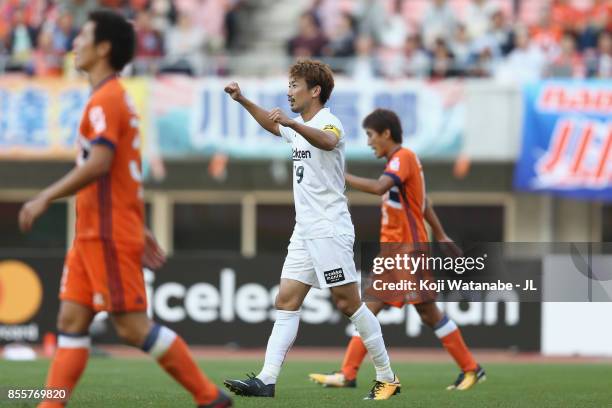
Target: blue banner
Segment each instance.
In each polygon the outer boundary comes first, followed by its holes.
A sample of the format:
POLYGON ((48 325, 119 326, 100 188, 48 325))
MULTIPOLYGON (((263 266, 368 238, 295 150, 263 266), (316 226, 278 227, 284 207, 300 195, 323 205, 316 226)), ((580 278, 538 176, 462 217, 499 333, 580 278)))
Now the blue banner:
POLYGON ((523 143, 514 178, 515 188, 524 191, 547 192, 572 198, 612 201, 612 81, 549 81, 527 86, 524 91, 523 143))
MULTIPOLYGON (((210 156, 219 153, 238 159, 289 159, 291 148, 279 138, 273 137, 260 127, 247 111, 223 92, 228 79, 210 78, 194 79, 182 76, 161 76, 154 79, 132 78, 121 81, 136 104, 140 119, 144 160, 157 160, 210 156)), ((333 113, 342 121, 346 136, 346 155, 352 159, 375 160, 360 122, 377 106, 394 110, 401 119, 404 132, 404 144, 423 158, 450 159, 455 157, 462 148, 465 116, 464 87, 461 81, 444 81, 433 83, 418 81, 389 81, 377 80, 365 83, 339 78, 328 105, 333 113)), ((57 81, 32 80, 19 77, 0 78, 0 158, 49 159, 73 159, 75 155, 75 141, 82 110, 90 93, 86 82, 65 80, 57 81)), ((292 116, 287 100, 287 78, 268 78, 263 80, 237 79, 246 96, 267 109, 279 107, 292 116)))

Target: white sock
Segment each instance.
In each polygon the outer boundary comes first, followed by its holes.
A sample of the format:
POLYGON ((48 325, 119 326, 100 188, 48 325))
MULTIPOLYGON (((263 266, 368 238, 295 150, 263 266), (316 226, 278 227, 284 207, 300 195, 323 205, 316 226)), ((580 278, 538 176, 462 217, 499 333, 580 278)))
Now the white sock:
POLYGON ((454 321, 449 319, 445 314, 442 319, 434 327, 434 331, 437 337, 441 339, 445 337, 453 332, 458 329, 454 321))
POLYGON ((379 381, 392 382, 395 377, 390 365, 390 361, 386 349, 383 338, 380 324, 374 314, 369 310, 364 303, 350 318, 361 337, 371 357, 375 367, 376 373, 376 379, 379 381))
POLYGON ((257 376, 264 384, 275 384, 280 372, 282 364, 297 335, 300 318, 300 311, 292 311, 276 310, 276 320, 267 344, 264 366, 261 371, 257 376))
POLYGON ((91 337, 87 334, 81 335, 69 334, 61 332, 58 335, 57 348, 78 348, 91 349, 91 337))
POLYGON ((141 347, 142 350, 150 354, 153 358, 158 359, 164 356, 167 351, 173 343, 177 336, 175 332, 164 326, 158 324, 154 324, 146 338, 144 343, 141 347))

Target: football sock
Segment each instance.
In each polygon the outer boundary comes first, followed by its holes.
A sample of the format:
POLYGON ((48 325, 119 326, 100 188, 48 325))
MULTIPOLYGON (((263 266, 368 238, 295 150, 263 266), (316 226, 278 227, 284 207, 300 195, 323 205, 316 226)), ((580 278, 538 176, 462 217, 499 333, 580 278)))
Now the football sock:
POLYGON ((369 310, 364 303, 350 318, 361 337, 365 346, 371 357, 375 367, 376 373, 376 379, 379 381, 392 382, 395 377, 390 365, 390 361, 385 347, 380 324, 374 314, 369 310))
POLYGON ((356 378, 358 371, 363 360, 367 353, 367 350, 360 336, 353 336, 348 345, 343 361, 341 370, 347 380, 352 380, 356 378))
MULTIPOLYGON (((88 358, 91 341, 88 334, 75 334, 59 333, 58 338, 58 347, 54 355, 48 374, 46 384, 46 389, 65 389, 68 397, 76 385, 86 366, 88 358)), ((59 401, 50 401, 44 401, 37 406, 40 408, 46 408, 63 407, 65 404, 59 401)))
POLYGON ((454 322, 444 315, 440 322, 433 327, 436 335, 441 341, 447 351, 459 366, 463 372, 476 370, 477 364, 473 356, 466 345, 459 329, 454 322))
POLYGON ((280 372, 282 364, 297 335, 300 318, 300 311, 292 311, 276 310, 276 319, 270 336, 267 345, 264 365, 261 371, 257 376, 264 384, 275 384, 280 372))
POLYGON ((149 333, 141 349, 148 353, 157 360, 161 367, 180 384, 191 393, 194 399, 197 404, 208 404, 217 398, 219 394, 218 388, 201 372, 191 355, 187 345, 184 340, 173 331, 167 327, 155 324, 149 333))

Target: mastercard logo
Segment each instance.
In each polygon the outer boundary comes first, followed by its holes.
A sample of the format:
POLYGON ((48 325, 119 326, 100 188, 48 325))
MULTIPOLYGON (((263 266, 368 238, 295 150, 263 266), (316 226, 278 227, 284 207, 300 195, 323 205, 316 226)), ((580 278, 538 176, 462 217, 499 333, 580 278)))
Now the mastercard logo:
POLYGON ((18 324, 28 321, 39 310, 42 300, 42 286, 39 278, 34 270, 23 262, 10 260, 0 262, 0 324, 18 324))

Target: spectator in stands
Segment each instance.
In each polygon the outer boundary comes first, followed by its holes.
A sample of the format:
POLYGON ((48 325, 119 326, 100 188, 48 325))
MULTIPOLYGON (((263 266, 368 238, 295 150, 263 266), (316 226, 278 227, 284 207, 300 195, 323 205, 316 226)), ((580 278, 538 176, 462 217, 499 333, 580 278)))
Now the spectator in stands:
POLYGON ((355 45, 356 37, 355 22, 352 16, 347 13, 343 13, 341 18, 338 21, 338 25, 330 36, 328 44, 324 48, 324 55, 331 57, 351 57, 355 55, 355 45))
POLYGON ((378 30, 379 40, 379 46, 393 52, 401 53, 401 49, 403 48, 408 32, 408 28, 405 20, 401 13, 402 0, 393 0, 393 6, 388 13, 385 14, 384 22, 378 30))
POLYGON ((227 10, 231 7, 230 0, 173 0, 179 13, 192 15, 193 25, 201 28, 204 32, 207 40, 206 45, 209 50, 221 50, 224 46, 224 21, 227 10))
POLYGON ((593 77, 609 79, 612 78, 612 31, 602 31, 599 36, 598 41, 598 45, 596 53, 590 58, 588 66, 589 70, 589 76, 593 77))
POLYGON ((559 26, 553 24, 549 8, 544 7, 540 10, 539 23, 531 29, 531 36, 534 44, 540 47, 547 59, 552 59, 559 53, 559 45, 563 33, 559 26))
POLYGON ((136 46, 134 64, 134 70, 135 74, 152 74, 156 72, 161 58, 164 52, 164 47, 162 34, 152 26, 151 13, 148 9, 139 12, 135 23, 136 39, 136 46))
POLYGON ((88 18, 89 13, 96 8, 100 6, 97 0, 58 0, 60 14, 69 14, 73 16, 73 23, 75 27, 81 27, 84 25, 88 18))
POLYGON ((36 50, 34 51, 32 61, 32 74, 43 77, 58 77, 62 75, 63 71, 63 60, 66 50, 64 49, 58 49, 54 43, 54 34, 49 30, 41 30, 38 39, 38 45, 36 50))
POLYGON ((590 52, 595 50, 598 46, 598 39, 601 32, 607 30, 612 32, 612 2, 604 0, 594 0, 594 3, 592 7, 584 13, 585 17, 580 27, 579 48, 580 50, 590 52))
POLYGON ((231 0, 226 12, 224 20, 225 44, 226 49, 231 50, 236 50, 238 46, 238 38, 240 30, 240 26, 239 22, 240 18, 240 14, 244 5, 244 0, 231 0))
POLYGON ((335 71, 342 72, 346 71, 347 58, 355 56, 355 45, 356 37, 355 24, 354 20, 350 14, 344 13, 337 23, 338 25, 334 31, 333 31, 328 43, 323 49, 323 55, 330 57, 329 64, 335 71))
POLYGON ((23 68, 29 63, 33 52, 36 46, 37 30, 36 28, 31 26, 26 22, 23 10, 19 9, 14 12, 12 27, 9 35, 8 48, 11 56, 12 62, 17 68, 23 68))
POLYGON ((558 56, 554 58, 547 68, 546 74, 548 77, 565 78, 584 78, 586 75, 586 68, 583 56, 577 51, 577 43, 574 32, 568 31, 563 34, 560 46, 560 52, 558 56))
POLYGON ((489 77, 493 76, 497 66, 500 62, 501 55, 496 43, 489 37, 482 37, 475 42, 474 49, 467 73, 473 77, 489 77))
POLYGON ((449 5, 447 0, 434 0, 429 2, 422 21, 422 36, 425 47, 429 49, 432 49, 437 38, 441 38, 447 41, 451 41, 456 31, 457 21, 453 11, 449 5))
POLYGON ((299 21, 299 30, 297 35, 288 42, 288 50, 290 56, 297 57, 320 57, 323 53, 323 49, 328 45, 328 40, 321 30, 319 25, 313 14, 308 12, 301 15, 299 21))
POLYGON ((602 31, 607 30, 608 32, 612 32, 612 2, 609 0, 593 0, 594 3, 589 12, 588 17, 591 23, 596 27, 598 31, 602 31))
POLYGON ((460 74, 455 65, 454 55, 453 55, 446 42, 442 39, 438 38, 435 43, 431 59, 430 77, 433 79, 442 79, 457 76, 460 74))
POLYGON ((373 51, 374 41, 369 35, 360 35, 357 39, 355 44, 356 52, 356 57, 351 62, 350 74, 353 79, 360 82, 366 82, 371 80, 377 75, 373 51))
POLYGON ((371 38, 375 44, 380 43, 381 39, 381 29, 384 27, 387 14, 382 1, 377 0, 357 0, 357 4, 355 8, 354 15, 359 23, 358 28, 359 35, 363 35, 371 38))
POLYGON ((193 24, 191 15, 185 14, 179 14, 177 24, 168 30, 166 38, 166 59, 164 63, 163 71, 170 72, 183 73, 189 75, 198 75, 202 74, 204 67, 204 46, 206 38, 203 30, 193 24))
POLYGON ((72 45, 74 40, 78 34, 78 30, 74 25, 72 15, 65 12, 60 15, 52 29, 52 36, 53 48, 58 54, 63 55, 72 49, 72 45))
POLYGON ((339 20, 343 19, 344 14, 348 13, 353 17, 353 8, 355 5, 355 0, 313 0, 308 10, 308 11, 314 14, 316 19, 320 22, 321 29, 326 36, 331 37, 339 24, 339 20))
POLYGON ((572 31, 577 32, 579 31, 578 27, 584 20, 585 14, 575 7, 572 1, 568 0, 552 0, 551 16, 553 24, 559 27, 563 31, 572 31))
POLYGON ((160 32, 165 33, 177 22, 177 11, 174 5, 174 2, 170 0, 151 0, 151 5, 150 9, 152 14, 152 24, 155 29, 160 32))
POLYGON ((472 39, 476 39, 485 34, 489 30, 491 17, 498 8, 499 7, 489 0, 472 0, 465 8, 463 21, 467 28, 472 39))
POLYGON ((530 38, 529 31, 523 27, 516 28, 515 36, 516 46, 507 57, 506 61, 497 68, 496 77, 505 82, 512 82, 525 83, 535 81, 541 78, 546 61, 545 56, 539 46, 532 43, 530 38))
POLYGON ((430 67, 430 62, 429 57, 423 49, 420 36, 416 34, 414 34, 407 37, 405 43, 402 58, 403 74, 408 77, 424 77, 429 73, 430 67))
POLYGON ((455 57, 455 63, 458 70, 462 71, 466 71, 470 62, 472 50, 473 50, 473 44, 466 27, 464 24, 458 24, 455 29, 455 31, 450 43, 452 52, 455 57))
POLYGON ((491 36, 501 54, 505 56, 508 55, 514 46, 514 30, 507 24, 505 16, 502 10, 500 9, 492 13, 490 27, 487 35, 491 36))

